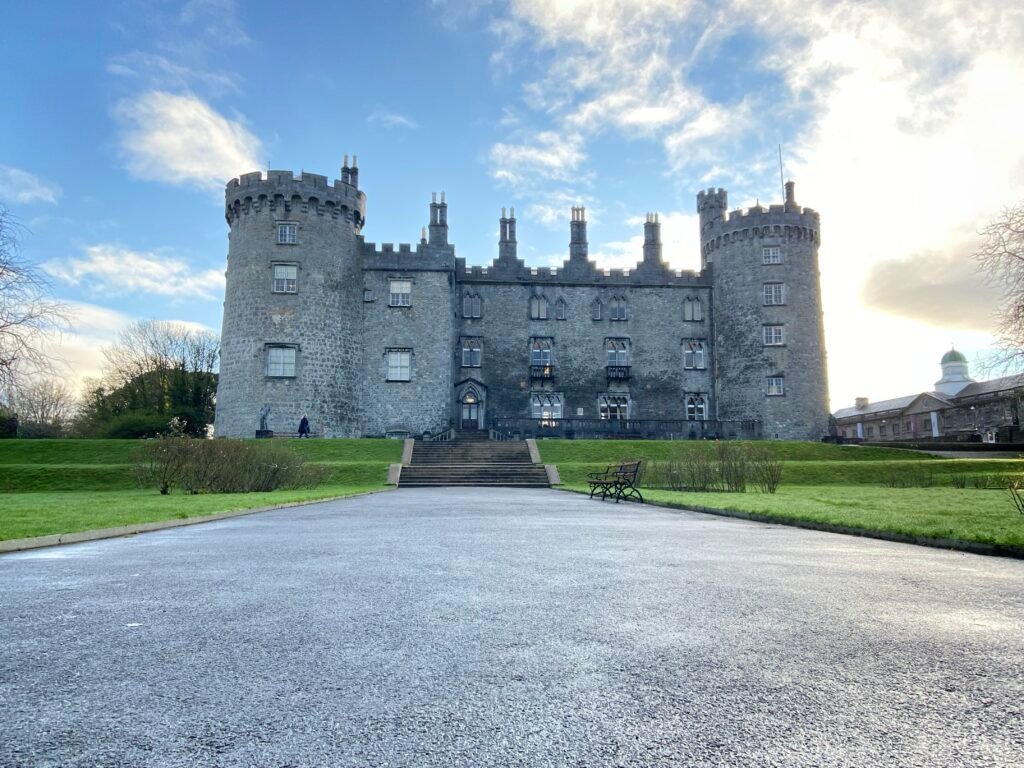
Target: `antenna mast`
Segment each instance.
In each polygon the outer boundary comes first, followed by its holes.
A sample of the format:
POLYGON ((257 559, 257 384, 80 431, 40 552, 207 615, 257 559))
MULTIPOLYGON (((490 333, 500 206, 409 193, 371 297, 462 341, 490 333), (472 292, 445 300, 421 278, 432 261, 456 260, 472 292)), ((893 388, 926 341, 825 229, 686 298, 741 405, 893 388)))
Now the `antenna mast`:
POLYGON ((786 197, 785 192, 785 186, 783 172, 783 166, 781 142, 778 147, 779 157, 780 184, 780 188, 782 192, 782 198, 784 201, 786 197))

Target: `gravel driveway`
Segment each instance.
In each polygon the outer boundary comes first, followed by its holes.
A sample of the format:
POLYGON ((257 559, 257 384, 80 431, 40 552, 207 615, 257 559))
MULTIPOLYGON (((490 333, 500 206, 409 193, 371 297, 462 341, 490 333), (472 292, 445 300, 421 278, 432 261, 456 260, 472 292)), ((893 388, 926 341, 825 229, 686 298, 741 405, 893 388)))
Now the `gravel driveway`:
POLYGON ((349 766, 1008 765, 1024 761, 1024 563, 634 505, 601 504, 567 492, 464 489, 401 490, 113 540, 0 556, 0 766, 349 766))

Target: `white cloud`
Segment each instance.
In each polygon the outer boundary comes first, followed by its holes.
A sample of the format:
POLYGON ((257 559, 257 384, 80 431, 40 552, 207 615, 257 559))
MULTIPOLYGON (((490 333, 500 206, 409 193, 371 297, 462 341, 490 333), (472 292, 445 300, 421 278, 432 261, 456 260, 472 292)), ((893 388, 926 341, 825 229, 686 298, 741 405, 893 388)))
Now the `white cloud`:
POLYGON ((32 174, 23 170, 9 166, 0 164, 0 200, 16 203, 25 204, 35 202, 44 202, 52 204, 56 204, 61 193, 60 187, 55 184, 47 182, 32 174))
POLYGON ((86 247, 86 257, 46 262, 43 266, 47 273, 66 283, 86 286, 97 293, 105 295, 119 295, 131 293, 140 293, 184 299, 216 300, 223 295, 224 279, 223 271, 210 269, 197 271, 185 261, 152 252, 139 252, 108 244, 100 244, 86 247))
MULTIPOLYGON (((676 183, 692 195, 698 186, 729 184, 733 205, 778 199, 778 182, 770 151, 777 139, 785 143, 787 170, 798 182, 798 198, 822 212, 821 271, 833 397, 838 408, 857 395, 894 395, 932 384, 936 359, 951 341, 979 351, 992 343, 981 309, 945 311, 926 302, 985 301, 964 264, 979 226, 1003 206, 1024 199, 1024 143, 1020 142, 1021 108, 1017 94, 1024 93, 1024 8, 997 0, 955 0, 924 4, 907 0, 733 0, 714 6, 689 0, 516 0, 492 28, 501 43, 494 59, 504 66, 540 59, 543 73, 523 86, 524 123, 533 124, 551 147, 572 138, 576 163, 554 163, 561 184, 586 171, 589 142, 602 131, 660 143, 676 183), (890 281, 895 269, 906 278, 900 284, 867 286, 868 279, 890 281), (951 340, 950 326, 970 327, 951 340), (915 268, 930 273, 909 281, 915 268)), ((639 236, 592 248, 607 265, 629 266, 639 252, 639 236)), ((682 251, 695 257, 696 223, 686 222, 682 251)), ((526 176, 511 170, 497 178, 526 176)))
POLYGON ((371 124, 378 124, 388 128, 402 128, 415 129, 419 127, 418 123, 406 116, 382 109, 376 109, 367 117, 367 122, 371 124))
POLYGON ((163 55, 134 51, 112 57, 107 63, 106 70, 110 74, 130 80, 140 81, 155 89, 187 90, 195 85, 200 85, 207 90, 218 93, 239 91, 239 77, 233 74, 214 71, 207 71, 187 66, 171 60, 163 55))
POLYGON ((546 131, 535 134, 523 143, 497 143, 490 149, 491 177, 515 187, 541 180, 569 181, 573 179, 576 171, 585 159, 580 136, 575 134, 563 135, 553 131, 546 131))
POLYGON ((209 104, 192 94, 174 94, 162 91, 151 91, 119 102, 114 114, 121 127, 120 144, 129 171, 139 178, 178 184, 189 184, 212 190, 221 190, 226 182, 239 174, 264 167, 262 143, 246 127, 241 120, 231 120, 216 112, 209 104))
MULTIPOLYGON (((50 336, 46 341, 45 350, 55 365, 55 372, 75 390, 81 393, 85 379, 94 379, 100 377, 104 361, 103 349, 117 341, 120 331, 139 318, 105 307, 84 302, 64 301, 70 310, 70 327, 68 331, 50 336)), ((170 320, 175 324, 197 330, 218 332, 204 325, 190 321, 170 320)))

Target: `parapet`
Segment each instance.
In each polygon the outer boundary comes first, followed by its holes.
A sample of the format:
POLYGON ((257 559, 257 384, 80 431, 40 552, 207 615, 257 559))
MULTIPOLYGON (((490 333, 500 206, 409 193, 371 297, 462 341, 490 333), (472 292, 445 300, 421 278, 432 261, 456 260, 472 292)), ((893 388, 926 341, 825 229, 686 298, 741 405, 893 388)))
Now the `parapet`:
POLYGON ((327 176, 303 171, 298 176, 287 170, 268 170, 265 175, 259 171, 244 174, 228 182, 225 192, 226 207, 225 214, 229 225, 240 215, 269 210, 276 216, 285 213, 292 215, 300 213, 332 216, 341 219, 351 219, 357 230, 365 224, 366 196, 352 184, 337 180, 330 184, 327 176))
POLYGON ((705 257, 722 246, 740 240, 769 237, 790 240, 808 240, 816 243, 820 242, 820 216, 814 209, 792 205, 770 205, 767 209, 759 204, 745 209, 737 209, 723 214, 721 218, 706 222, 702 228, 701 237, 702 252, 705 257))

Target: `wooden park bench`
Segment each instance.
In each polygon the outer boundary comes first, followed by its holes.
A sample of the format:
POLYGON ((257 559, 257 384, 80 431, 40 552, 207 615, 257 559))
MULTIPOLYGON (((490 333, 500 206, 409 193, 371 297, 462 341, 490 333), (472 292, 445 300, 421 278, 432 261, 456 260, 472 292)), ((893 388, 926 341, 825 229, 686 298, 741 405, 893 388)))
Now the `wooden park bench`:
POLYGON ((588 483, 590 487, 590 499, 599 493, 601 500, 612 497, 617 503, 621 500, 636 500, 643 504, 643 498, 637 486, 640 473, 641 461, 608 465, 604 472, 588 473, 588 483))

